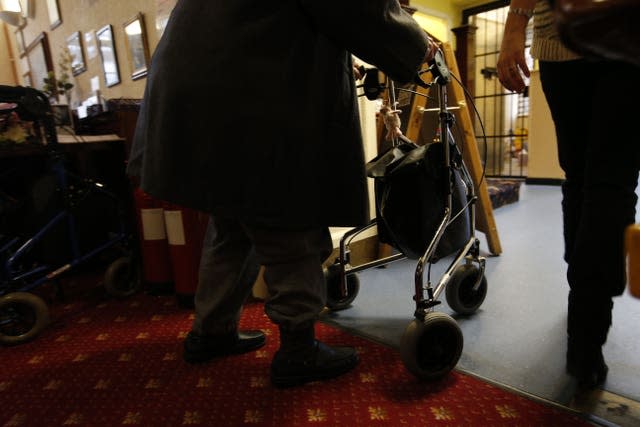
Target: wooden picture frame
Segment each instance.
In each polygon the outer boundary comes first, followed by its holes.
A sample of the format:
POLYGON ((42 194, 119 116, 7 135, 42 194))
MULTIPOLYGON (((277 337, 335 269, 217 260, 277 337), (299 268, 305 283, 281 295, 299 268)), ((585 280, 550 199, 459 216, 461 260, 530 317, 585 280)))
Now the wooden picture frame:
POLYGON ((22 14, 24 18, 34 19, 35 17, 35 6, 34 4, 35 0, 19 0, 20 6, 21 6, 22 14))
POLYGON ((24 86, 28 87, 32 87, 32 85, 33 85, 30 71, 27 71, 22 74, 22 81, 24 86))
POLYGON ((74 57, 71 64, 71 70, 73 75, 76 76, 87 70, 86 69, 86 64, 83 46, 82 37, 80 31, 76 31, 70 35, 67 39, 67 46, 71 55, 74 57))
POLYGON ((131 77, 134 81, 147 75, 149 62, 149 50, 143 14, 138 12, 136 15, 124 23, 123 27, 125 34, 125 40, 131 73, 131 77))
POLYGON ((24 56, 26 52, 26 48, 24 38, 24 34, 22 28, 17 28, 14 32, 15 37, 17 46, 19 57, 23 57, 24 56))
POLYGON ((46 4, 48 12, 50 25, 50 29, 52 30, 56 28, 62 24, 62 18, 60 14, 60 8, 59 10, 58 0, 46 0, 46 4))
POLYGON ((44 80, 49 72, 54 70, 48 38, 46 33, 42 32, 26 47, 25 54, 28 62, 32 87, 33 87, 41 91, 44 86, 44 80))
POLYGON ((121 81, 118 61, 114 39, 113 30, 111 24, 109 24, 96 31, 96 39, 102 62, 104 76, 106 86, 109 87, 119 84, 121 81))

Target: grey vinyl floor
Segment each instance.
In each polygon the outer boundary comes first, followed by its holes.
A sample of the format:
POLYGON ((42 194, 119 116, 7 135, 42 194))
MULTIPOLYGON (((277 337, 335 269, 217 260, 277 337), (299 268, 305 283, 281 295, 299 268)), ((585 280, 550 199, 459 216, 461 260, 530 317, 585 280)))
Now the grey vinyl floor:
MULTIPOLYGON (((575 390, 575 383, 565 374, 566 302, 568 287, 565 281, 566 266, 562 258, 561 194, 559 186, 537 186, 522 184, 519 202, 498 208, 494 213, 503 252, 500 256, 487 258, 486 275, 489 289, 486 300, 478 311, 470 317, 459 317, 448 307, 443 294, 437 310, 452 315, 458 322, 464 335, 464 349, 457 368, 499 383, 562 404, 568 404, 575 390)), ((360 291, 350 308, 329 314, 327 320, 361 335, 398 348, 404 330, 413 317, 413 283, 416 265, 415 260, 403 260, 388 265, 384 268, 370 268, 359 273, 360 291)), ((615 300, 613 325, 604 349, 605 357, 610 369, 604 389, 636 401, 640 401, 640 346, 640 301, 626 293, 615 300)), ((445 258, 433 266, 431 276, 436 283, 449 263, 445 258)), ((484 236, 480 233, 481 251, 488 252, 484 236)), ((596 249, 593 262, 599 262, 596 249)))

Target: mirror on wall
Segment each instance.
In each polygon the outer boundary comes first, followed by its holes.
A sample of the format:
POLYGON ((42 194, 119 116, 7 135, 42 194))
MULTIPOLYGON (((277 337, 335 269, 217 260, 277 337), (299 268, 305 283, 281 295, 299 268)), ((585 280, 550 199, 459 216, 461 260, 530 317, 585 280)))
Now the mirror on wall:
POLYGON ((44 80, 47 76, 48 72, 54 70, 47 34, 42 32, 27 46, 25 55, 27 58, 29 69, 29 75, 32 87, 42 90, 44 86, 44 80))
POLYGON ((60 14, 60 8, 59 10, 58 0, 46 0, 46 4, 49 18, 50 28, 52 30, 56 28, 62 24, 62 18, 60 14))
POLYGON ((85 71, 86 71, 86 66, 81 33, 77 31, 67 38, 67 46, 69 51, 73 58, 71 65, 72 74, 75 76, 85 71))
POLYGON ((135 80, 146 76, 149 59, 149 51, 143 16, 140 12, 124 24, 125 39, 132 79, 135 80))
POLYGON ((120 75, 118 62, 113 34, 112 26, 109 24, 96 31, 96 36, 98 47, 102 60, 103 71, 106 85, 108 87, 116 85, 120 83, 120 75))

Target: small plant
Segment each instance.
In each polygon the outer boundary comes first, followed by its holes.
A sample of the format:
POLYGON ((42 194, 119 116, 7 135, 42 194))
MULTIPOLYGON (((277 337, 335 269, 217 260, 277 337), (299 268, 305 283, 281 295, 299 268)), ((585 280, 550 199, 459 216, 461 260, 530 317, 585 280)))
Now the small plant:
POLYGON ((60 72, 60 76, 57 80, 54 71, 49 71, 44 79, 43 92, 50 97, 53 97, 57 95, 64 95, 69 105, 71 94, 71 90, 74 86, 74 84, 70 82, 70 78, 71 64, 73 63, 74 57, 66 46, 61 52, 58 64, 60 72))

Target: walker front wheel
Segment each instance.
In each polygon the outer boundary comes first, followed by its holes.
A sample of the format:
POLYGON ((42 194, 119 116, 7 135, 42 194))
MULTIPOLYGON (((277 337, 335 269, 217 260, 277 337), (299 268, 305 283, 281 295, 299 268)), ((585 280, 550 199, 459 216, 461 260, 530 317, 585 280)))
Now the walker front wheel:
POLYGON ((22 343, 31 340, 41 332, 49 323, 49 311, 47 306, 43 299, 33 294, 25 292, 13 292, 0 297, 0 343, 7 345, 12 345, 22 343))
POLYGON ((347 291, 347 295, 343 297, 341 294, 340 283, 340 279, 341 269, 339 264, 333 264, 324 269, 327 291, 327 307, 333 311, 343 310, 349 307, 356 297, 359 291, 360 285, 358 276, 351 274, 346 276, 347 291))
POLYGON ((446 286, 445 293, 447 302, 451 309, 460 314, 465 315, 473 314, 483 303, 487 294, 487 281, 485 276, 479 277, 482 273, 480 269, 474 264, 465 264, 458 267, 451 276, 446 286), (476 290, 473 287, 480 278, 480 282, 476 290))
POLYGON ((463 335, 456 321, 447 314, 438 312, 428 312, 423 322, 416 318, 408 325, 401 339, 400 348, 400 354, 405 366, 413 375, 422 380, 436 380, 445 376, 455 367, 461 355, 463 346, 463 335))

